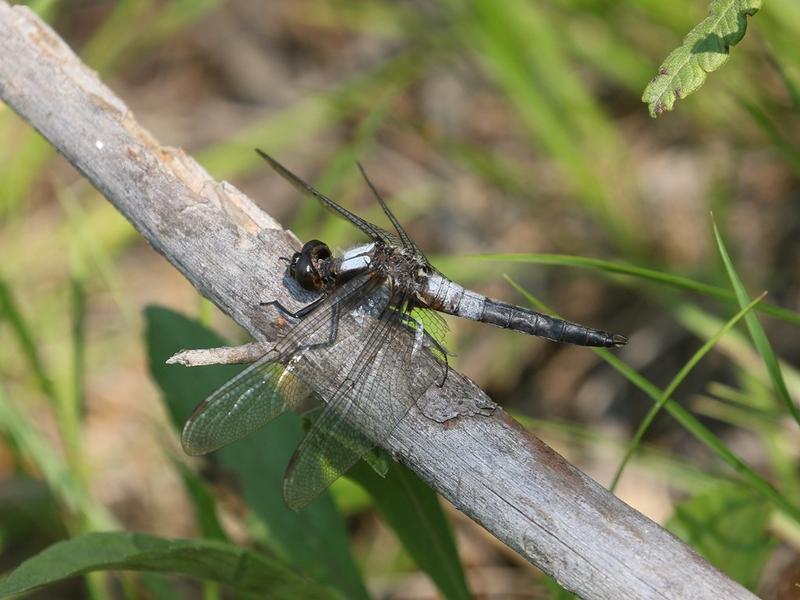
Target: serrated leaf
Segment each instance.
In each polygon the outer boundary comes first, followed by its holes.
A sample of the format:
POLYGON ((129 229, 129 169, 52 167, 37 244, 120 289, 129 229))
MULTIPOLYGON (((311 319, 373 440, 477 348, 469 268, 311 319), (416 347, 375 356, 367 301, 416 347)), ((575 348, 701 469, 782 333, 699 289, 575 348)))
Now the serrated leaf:
POLYGON ((55 544, 22 564, 0 583, 0 597, 26 592, 66 578, 98 570, 127 570, 176 573, 219 582, 241 592, 274 598, 336 598, 330 590, 310 580, 300 577, 279 560, 222 542, 209 540, 168 540, 147 534, 116 533, 92 533, 55 544))
POLYGON ((743 585, 753 590, 758 583, 760 572, 776 543, 768 537, 767 528, 771 511, 768 501, 755 491, 740 485, 724 482, 707 489, 693 498, 676 506, 675 513, 667 522, 666 527, 701 553, 713 564, 743 585))
POLYGON ((659 68, 656 77, 647 85, 641 100, 648 104, 650 115, 655 118, 662 113, 673 109, 676 100, 684 98, 702 86, 708 73, 715 71, 727 61, 731 47, 739 42, 745 34, 748 16, 754 15, 761 8, 762 0, 713 0, 709 7, 709 15, 688 33, 680 46, 671 52, 659 68))

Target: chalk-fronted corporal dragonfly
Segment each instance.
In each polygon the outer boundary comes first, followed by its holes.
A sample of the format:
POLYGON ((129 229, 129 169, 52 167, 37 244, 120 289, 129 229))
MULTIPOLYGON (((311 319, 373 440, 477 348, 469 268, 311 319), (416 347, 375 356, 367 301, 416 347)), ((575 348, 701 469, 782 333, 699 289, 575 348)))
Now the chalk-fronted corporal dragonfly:
POLYGON ((293 325, 263 357, 221 387, 199 405, 184 427, 182 441, 185 451, 193 456, 208 453, 247 435, 291 408, 300 408, 312 397, 323 401, 324 407, 293 455, 284 477, 284 498, 293 510, 305 506, 372 448, 386 439, 411 407, 431 385, 443 385, 448 373, 447 352, 442 342, 448 327, 439 313, 454 315, 557 341, 587 346, 615 347, 627 344, 627 338, 555 318, 478 294, 450 280, 435 269, 405 231, 359 165, 363 177, 395 231, 391 233, 359 217, 313 188, 265 153, 258 151, 271 167, 303 194, 315 197, 321 204, 359 229, 369 240, 335 257, 328 246, 319 240, 310 240, 288 260, 288 273, 303 289, 318 293, 317 299, 293 313, 277 302, 269 302, 293 325))

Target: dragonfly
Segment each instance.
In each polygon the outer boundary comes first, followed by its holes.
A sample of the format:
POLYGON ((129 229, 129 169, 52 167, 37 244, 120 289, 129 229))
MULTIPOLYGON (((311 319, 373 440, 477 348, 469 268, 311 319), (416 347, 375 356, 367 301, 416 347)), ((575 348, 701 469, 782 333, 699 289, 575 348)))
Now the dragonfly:
POLYGON ((359 164, 360 173, 394 229, 393 233, 359 217, 311 186, 263 151, 256 150, 269 165, 303 195, 312 196, 326 208, 358 228, 368 240, 337 255, 321 240, 309 240, 287 260, 289 276, 303 289, 318 294, 313 301, 293 312, 277 301, 268 301, 291 325, 264 355, 199 403, 184 427, 181 442, 187 455, 204 455, 246 436, 290 409, 301 411, 314 401, 323 407, 289 461, 284 478, 283 494, 286 504, 295 511, 307 505, 368 452, 385 441, 405 415, 432 385, 443 386, 449 374, 448 353, 443 342, 448 329, 441 313, 486 323, 554 341, 586 346, 617 347, 627 344, 627 337, 574 323, 478 294, 445 277, 429 261, 401 225, 359 164))

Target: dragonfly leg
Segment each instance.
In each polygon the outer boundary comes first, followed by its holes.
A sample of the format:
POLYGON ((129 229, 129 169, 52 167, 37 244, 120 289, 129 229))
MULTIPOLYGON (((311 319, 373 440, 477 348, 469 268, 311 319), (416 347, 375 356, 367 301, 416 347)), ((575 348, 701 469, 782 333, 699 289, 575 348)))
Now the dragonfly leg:
POLYGON ((330 322, 330 333, 327 340, 316 343, 307 344, 298 349, 298 352, 304 352, 308 350, 323 347, 335 343, 338 335, 339 313, 339 307, 337 306, 332 307, 330 322))
POLYGON ((420 332, 433 348, 440 352, 445 364, 445 370, 441 381, 436 384, 439 388, 443 387, 449 372, 449 364, 448 357, 450 354, 438 341, 425 330, 423 323, 407 313, 401 313, 401 319, 408 328, 414 331, 415 335, 420 332))
POLYGON ((291 312, 286 308, 277 300, 265 302, 261 302, 259 306, 274 306, 280 313, 294 321, 300 320, 312 311, 325 299, 324 294, 318 298, 295 312, 291 312))

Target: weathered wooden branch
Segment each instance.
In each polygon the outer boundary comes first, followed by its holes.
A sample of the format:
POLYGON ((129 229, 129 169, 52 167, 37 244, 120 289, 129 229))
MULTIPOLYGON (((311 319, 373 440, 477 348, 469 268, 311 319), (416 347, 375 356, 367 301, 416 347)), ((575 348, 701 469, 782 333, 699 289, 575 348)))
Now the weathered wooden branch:
POLYGON ((268 343, 254 342, 240 346, 203 349, 195 349, 181 350, 167 360, 167 364, 178 364, 189 367, 219 364, 241 364, 252 363, 264 356, 273 345, 268 343))
MULTIPOLYGON (((305 301, 285 279, 285 262, 278 259, 297 249, 297 240, 232 185, 216 182, 182 150, 163 147, 137 124, 129 109, 76 57, 66 44, 28 9, 0 1, 0 98, 37 129, 125 215, 156 250, 166 257, 201 292, 252 334, 257 343, 273 339, 282 322, 258 303, 275 298, 290 308, 305 301)), ((586 598, 753 598, 752 594, 718 571, 682 542, 608 492, 530 434, 500 409, 491 411, 492 402, 469 380, 452 373, 443 389, 431 388, 426 396, 427 414, 413 408, 387 442, 387 448, 457 507, 534 564, 553 576, 566 588, 586 598)))

